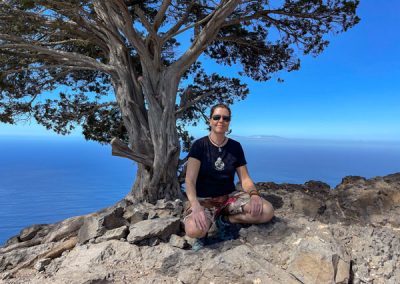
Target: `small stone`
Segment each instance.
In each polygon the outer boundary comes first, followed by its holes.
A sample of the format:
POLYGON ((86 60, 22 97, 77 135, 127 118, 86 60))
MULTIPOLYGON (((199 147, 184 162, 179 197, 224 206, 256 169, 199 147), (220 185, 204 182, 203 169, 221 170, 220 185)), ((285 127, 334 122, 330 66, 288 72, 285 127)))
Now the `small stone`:
POLYGON ((169 241, 170 245, 183 249, 187 247, 188 247, 188 242, 182 237, 175 235, 177 234, 172 234, 169 241))
POLYGON ((39 259, 34 266, 35 269, 40 272, 45 270, 45 267, 51 263, 52 259, 50 258, 42 258, 44 259, 39 259))

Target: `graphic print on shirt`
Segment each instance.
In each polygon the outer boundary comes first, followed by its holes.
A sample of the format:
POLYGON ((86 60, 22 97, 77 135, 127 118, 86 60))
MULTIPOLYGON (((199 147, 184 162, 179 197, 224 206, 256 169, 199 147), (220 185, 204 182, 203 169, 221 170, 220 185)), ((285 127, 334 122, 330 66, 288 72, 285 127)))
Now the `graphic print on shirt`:
POLYGON ((214 165, 215 165, 215 169, 219 171, 220 171, 224 170, 225 166, 224 162, 222 161, 221 157, 218 157, 214 165))

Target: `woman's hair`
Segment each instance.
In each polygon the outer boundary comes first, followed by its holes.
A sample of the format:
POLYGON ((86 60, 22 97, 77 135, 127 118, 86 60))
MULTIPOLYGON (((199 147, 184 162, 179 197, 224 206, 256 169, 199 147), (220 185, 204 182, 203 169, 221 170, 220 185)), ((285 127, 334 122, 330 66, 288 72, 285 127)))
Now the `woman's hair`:
POLYGON ((210 115, 209 117, 211 118, 216 108, 224 108, 228 110, 229 114, 230 117, 231 115, 231 111, 229 107, 226 104, 220 103, 215 105, 211 108, 210 115))

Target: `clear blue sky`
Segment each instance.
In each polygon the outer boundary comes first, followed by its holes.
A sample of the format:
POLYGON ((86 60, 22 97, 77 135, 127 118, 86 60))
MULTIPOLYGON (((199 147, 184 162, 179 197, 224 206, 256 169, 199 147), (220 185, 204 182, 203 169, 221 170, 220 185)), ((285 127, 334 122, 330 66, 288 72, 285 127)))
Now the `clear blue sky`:
MULTIPOLYGON (((400 140, 400 36, 399 21, 400 1, 396 0, 375 1, 371 0, 361 0, 358 14, 362 21, 355 27, 347 32, 331 38, 331 43, 325 51, 317 57, 301 57, 302 65, 300 71, 279 74, 286 82, 277 84, 276 78, 264 83, 254 82, 247 78, 243 80, 250 85, 250 93, 247 99, 237 103, 232 107, 233 119, 231 126, 235 135, 274 135, 292 138, 305 138, 367 140, 400 140)), ((28 125, 11 126, 0 124, 0 135, 55 135, 32 123, 28 125)), ((232 75, 235 70, 208 62, 205 62, 207 69, 214 69, 225 75, 232 75)), ((206 125, 190 129, 195 136, 206 134, 206 125)))

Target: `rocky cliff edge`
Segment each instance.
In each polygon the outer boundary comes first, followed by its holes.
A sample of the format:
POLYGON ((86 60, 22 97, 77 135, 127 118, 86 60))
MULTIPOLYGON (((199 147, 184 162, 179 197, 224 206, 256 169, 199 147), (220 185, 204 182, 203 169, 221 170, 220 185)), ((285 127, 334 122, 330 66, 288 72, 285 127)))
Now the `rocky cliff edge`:
POLYGON ((183 208, 182 200, 171 201, 159 200, 155 205, 143 203, 138 204, 122 201, 111 207, 89 215, 74 217, 55 224, 37 224, 24 229, 0 248, 0 283, 206 283, 400 283, 400 173, 368 179, 357 176, 346 176, 335 189, 320 181, 309 181, 302 185, 294 184, 258 183, 257 187, 265 198, 273 204, 276 216, 270 223, 261 225, 235 226, 236 238, 222 242, 211 232, 209 245, 197 252, 190 250, 193 240, 184 236, 181 219, 183 208))

